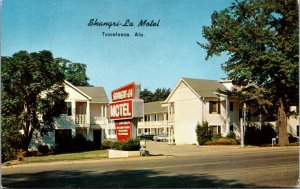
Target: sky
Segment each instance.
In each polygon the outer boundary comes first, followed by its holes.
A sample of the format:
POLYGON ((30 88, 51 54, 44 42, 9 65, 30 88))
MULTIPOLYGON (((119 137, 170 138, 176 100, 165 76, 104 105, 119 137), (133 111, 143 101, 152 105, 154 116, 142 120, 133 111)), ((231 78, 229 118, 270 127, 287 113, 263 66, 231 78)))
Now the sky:
POLYGON ((219 11, 229 6, 232 1, 227 0, 108 0, 2 0, 2 43, 1 52, 2 56, 11 56, 22 49, 32 53, 44 50, 50 50, 55 58, 60 56, 73 62, 83 63, 87 65, 87 74, 90 84, 103 87, 109 97, 111 91, 131 82, 140 82, 142 89, 146 88, 153 91, 157 88, 169 88, 173 89, 181 77, 218 80, 227 76, 221 68, 221 64, 227 60, 225 56, 211 58, 205 61, 206 51, 195 42, 206 43, 202 35, 202 27, 211 25, 210 18, 213 11, 219 11), (100 24, 114 22, 120 26, 88 26, 92 19, 100 24), (138 26, 141 20, 159 22, 158 26, 138 26), (108 34, 115 33, 130 35, 130 37, 106 36, 102 33, 108 34), (132 26, 123 26, 128 19, 132 26), (137 33, 144 36, 134 36, 137 33))

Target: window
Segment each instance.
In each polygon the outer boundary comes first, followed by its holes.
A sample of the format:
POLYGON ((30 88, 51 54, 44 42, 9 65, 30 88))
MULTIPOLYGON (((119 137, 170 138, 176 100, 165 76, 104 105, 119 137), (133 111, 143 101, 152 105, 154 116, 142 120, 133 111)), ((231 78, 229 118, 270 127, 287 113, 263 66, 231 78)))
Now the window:
POLYGON ((210 126, 210 130, 212 135, 219 134, 221 133, 221 126, 210 126))
POLYGON ((230 132, 233 132, 234 126, 232 125, 230 125, 230 132))
POLYGON ((297 125, 296 129, 297 129, 296 133, 297 131, 297 135, 299 138, 299 125, 297 125))
POLYGON ((209 113, 212 114, 220 114, 220 102, 218 101, 209 101, 209 113))
POLYGON ((65 111, 65 115, 66 114, 69 116, 73 115, 72 114, 72 106, 71 102, 65 102, 66 107, 65 111))
POLYGON ((144 122, 149 122, 150 120, 150 115, 145 115, 144 118, 144 122))
POLYGON ((233 111, 234 103, 232 102, 230 102, 230 111, 233 111))

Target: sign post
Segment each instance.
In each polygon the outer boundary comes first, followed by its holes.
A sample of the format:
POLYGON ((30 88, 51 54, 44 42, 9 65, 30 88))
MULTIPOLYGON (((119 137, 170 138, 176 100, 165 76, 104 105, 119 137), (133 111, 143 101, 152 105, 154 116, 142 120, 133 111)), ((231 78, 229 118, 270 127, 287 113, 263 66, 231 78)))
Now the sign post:
POLYGON ((143 117, 143 100, 139 98, 140 94, 140 84, 133 82, 114 90, 113 90, 111 94, 113 103, 110 103, 110 119, 115 121, 117 140, 120 141, 126 141, 130 139, 136 139, 138 119, 143 117))

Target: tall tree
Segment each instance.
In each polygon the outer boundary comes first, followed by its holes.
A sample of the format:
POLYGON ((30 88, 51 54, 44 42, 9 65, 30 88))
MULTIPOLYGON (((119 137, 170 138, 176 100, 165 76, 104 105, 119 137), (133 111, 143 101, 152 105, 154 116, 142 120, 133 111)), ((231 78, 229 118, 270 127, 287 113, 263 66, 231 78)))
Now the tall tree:
POLYGON ((145 103, 153 101, 153 95, 151 91, 146 88, 140 92, 140 98, 144 100, 145 103))
POLYGON ((298 57, 299 48, 298 43, 299 39, 298 4, 296 0, 244 0, 240 1, 236 1, 229 7, 221 11, 213 13, 211 17, 211 26, 203 26, 203 37, 209 42, 205 44, 197 43, 207 51, 206 59, 223 53, 227 53, 229 57, 227 61, 222 64, 222 68, 227 72, 228 78, 237 81, 246 81, 256 86, 245 87, 240 91, 240 95, 247 99, 251 100, 268 108, 272 108, 277 110, 277 123, 279 142, 280 146, 288 144, 287 125, 287 119, 292 104, 298 102, 299 90, 298 80, 299 56, 298 57))
POLYGON ((68 96, 64 89, 64 76, 62 72, 60 72, 58 63, 54 61, 51 52, 45 51, 30 53, 24 51, 20 51, 9 57, 2 57, 2 62, 1 66, 2 72, 2 89, 1 93, 2 107, 2 154, 6 150, 8 150, 16 145, 26 151, 27 151, 34 132, 35 131, 39 132, 41 136, 46 135, 49 131, 53 131, 54 127, 54 120, 65 110, 65 104, 64 100, 68 96))
POLYGON ((162 88, 157 88, 154 93, 149 90, 146 88, 140 92, 141 99, 143 99, 145 103, 150 102, 156 101, 160 101, 165 100, 168 96, 170 94, 171 90, 170 88, 166 89, 164 88, 160 89, 162 88))
POLYGON ((169 95, 171 91, 169 87, 169 89, 162 88, 161 90, 161 88, 157 88, 153 94, 153 101, 158 101, 165 100, 169 95))
POLYGON ((60 69, 64 74, 65 80, 69 81, 71 83, 76 86, 91 86, 88 82, 89 79, 86 74, 86 65, 81 63, 73 63, 69 60, 61 58, 56 58, 55 61, 60 65, 60 69))

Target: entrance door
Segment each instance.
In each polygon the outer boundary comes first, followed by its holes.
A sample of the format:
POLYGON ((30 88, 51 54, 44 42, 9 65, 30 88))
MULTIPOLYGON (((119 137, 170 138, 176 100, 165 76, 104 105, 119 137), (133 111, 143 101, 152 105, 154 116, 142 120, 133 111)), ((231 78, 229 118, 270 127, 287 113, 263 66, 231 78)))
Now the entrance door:
POLYGON ((101 130, 93 130, 93 140, 94 142, 97 146, 98 147, 100 148, 101 146, 101 130))

